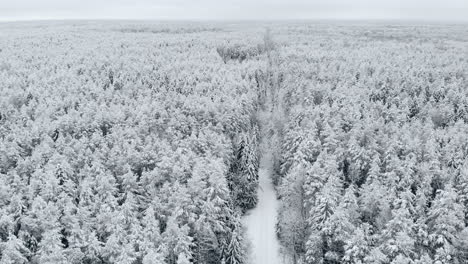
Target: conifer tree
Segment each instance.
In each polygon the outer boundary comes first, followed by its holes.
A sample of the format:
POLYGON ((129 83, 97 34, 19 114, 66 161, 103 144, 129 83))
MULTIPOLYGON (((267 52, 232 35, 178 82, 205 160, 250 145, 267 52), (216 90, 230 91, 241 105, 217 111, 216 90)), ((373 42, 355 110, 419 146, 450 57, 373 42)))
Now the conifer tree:
POLYGON ((64 264, 69 263, 64 254, 63 246, 61 242, 60 232, 56 229, 51 229, 45 231, 42 236, 41 242, 39 244, 38 256, 38 260, 40 263, 49 264, 55 263, 60 264, 64 264))
POLYGON ((193 246, 193 238, 189 234, 189 227, 185 225, 180 226, 175 217, 171 216, 167 223, 166 232, 164 232, 163 241, 167 246, 168 250, 168 256, 167 260, 169 264, 176 264, 179 258, 183 261, 192 257, 191 247, 193 246))
POLYGON ((223 261, 227 264, 243 264, 247 263, 246 251, 243 231, 242 230, 242 226, 239 219, 239 215, 235 215, 235 219, 233 220, 232 229, 229 236, 225 256, 223 261))
POLYGON ((346 240, 344 247, 344 254, 342 259, 344 263, 354 263, 358 264, 366 263, 364 262, 366 255, 367 257, 371 248, 369 237, 369 232, 370 226, 364 223, 362 227, 357 227, 352 234, 349 239, 346 240))
POLYGON ((438 193, 428 214, 429 225, 429 238, 435 254, 434 259, 443 263, 461 263, 460 254, 454 244, 460 239, 458 236, 465 227, 464 222, 463 206, 459 202, 459 198, 455 190, 452 187, 448 187, 438 193))
POLYGON ((28 263, 27 255, 31 252, 24 246, 23 242, 14 235, 10 234, 5 242, 0 242, 0 264, 24 264, 28 263))

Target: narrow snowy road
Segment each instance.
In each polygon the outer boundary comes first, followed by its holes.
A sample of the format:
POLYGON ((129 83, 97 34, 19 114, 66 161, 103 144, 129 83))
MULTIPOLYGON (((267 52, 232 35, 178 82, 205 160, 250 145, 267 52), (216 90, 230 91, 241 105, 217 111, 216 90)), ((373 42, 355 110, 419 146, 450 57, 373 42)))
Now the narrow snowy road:
POLYGON ((276 236, 276 221, 278 201, 277 202, 275 191, 270 177, 272 170, 272 154, 265 148, 263 148, 263 154, 260 161, 259 179, 258 198, 259 198, 257 206, 246 214, 243 220, 247 230, 247 237, 251 242, 250 255, 251 264, 280 264, 279 249, 279 243, 276 236))

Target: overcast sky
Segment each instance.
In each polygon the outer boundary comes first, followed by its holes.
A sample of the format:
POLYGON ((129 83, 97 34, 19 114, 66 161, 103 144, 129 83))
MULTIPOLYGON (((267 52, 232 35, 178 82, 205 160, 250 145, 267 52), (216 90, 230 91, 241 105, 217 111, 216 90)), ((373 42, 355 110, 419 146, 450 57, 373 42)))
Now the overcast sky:
POLYGON ((144 19, 167 20, 224 20, 301 19, 392 19, 415 20, 448 21, 468 21, 468 0, 0 0, 0 20, 66 19, 144 19))

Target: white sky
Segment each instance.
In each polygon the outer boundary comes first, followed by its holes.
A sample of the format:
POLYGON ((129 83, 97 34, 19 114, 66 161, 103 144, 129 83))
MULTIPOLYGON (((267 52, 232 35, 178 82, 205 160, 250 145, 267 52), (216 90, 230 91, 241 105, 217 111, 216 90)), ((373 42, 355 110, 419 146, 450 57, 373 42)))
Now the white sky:
POLYGON ((0 0, 0 20, 67 19, 144 19, 167 20, 235 20, 290 19, 392 19, 415 20, 444 21, 468 21, 468 0, 0 0))

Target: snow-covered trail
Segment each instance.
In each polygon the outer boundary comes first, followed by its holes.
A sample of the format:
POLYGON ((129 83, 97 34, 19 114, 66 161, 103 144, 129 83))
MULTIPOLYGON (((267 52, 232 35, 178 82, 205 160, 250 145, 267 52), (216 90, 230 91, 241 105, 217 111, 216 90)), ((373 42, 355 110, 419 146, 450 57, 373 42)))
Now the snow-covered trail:
MULTIPOLYGON (((258 202, 257 206, 246 214, 243 219, 244 225, 247 229, 247 239, 249 239, 251 243, 250 254, 250 264, 280 264, 280 259, 279 252, 280 246, 276 234, 276 225, 278 201, 276 195, 270 176, 271 176, 273 165, 272 155, 269 147, 266 147, 266 142, 262 142, 262 153, 260 162, 259 175, 258 202)), ((266 141, 265 136, 261 141, 266 141)))

